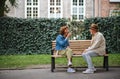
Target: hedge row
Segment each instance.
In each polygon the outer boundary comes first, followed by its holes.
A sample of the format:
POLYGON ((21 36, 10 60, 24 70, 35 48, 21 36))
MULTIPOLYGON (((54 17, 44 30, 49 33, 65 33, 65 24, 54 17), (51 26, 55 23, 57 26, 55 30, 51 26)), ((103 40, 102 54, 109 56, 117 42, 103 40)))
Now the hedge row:
POLYGON ((70 26, 70 30, 74 33, 72 33, 72 39, 75 37, 77 37, 77 39, 91 39, 91 36, 89 32, 89 27, 91 24, 92 23, 97 23, 99 26, 101 32, 102 32, 106 39, 107 47, 108 48, 110 52, 119 52, 120 50, 120 16, 116 17, 98 18, 91 18, 87 19, 83 22, 76 22, 74 21, 70 22, 69 23, 67 19, 47 19, 43 18, 35 19, 24 19, 20 18, 2 17, 0 19, 0 55, 19 54, 39 54, 43 53, 46 54, 50 54, 51 50, 51 41, 55 40, 56 37, 58 33, 60 26, 65 25, 66 25, 66 23, 70 26))
POLYGON ((99 28, 99 31, 102 32, 105 37, 106 41, 106 45, 109 51, 110 52, 114 52, 112 53, 117 52, 119 52, 120 54, 120 16, 115 16, 117 17, 113 16, 115 17, 111 17, 101 18, 100 17, 94 18, 90 18, 85 20, 84 22, 85 30, 83 31, 83 35, 86 36, 87 39, 91 39, 89 38, 91 37, 89 31, 89 26, 93 23, 94 23, 98 24, 99 28))
POLYGON ((56 36, 59 33, 57 32, 60 26, 65 25, 67 20, 65 19, 47 19, 43 18, 39 19, 27 19, 15 18, 7 17, 3 17, 1 18, 0 19, 0 52, 1 56, 3 54, 35 54, 46 53, 50 53, 51 47, 51 41, 54 40, 55 40, 56 36))

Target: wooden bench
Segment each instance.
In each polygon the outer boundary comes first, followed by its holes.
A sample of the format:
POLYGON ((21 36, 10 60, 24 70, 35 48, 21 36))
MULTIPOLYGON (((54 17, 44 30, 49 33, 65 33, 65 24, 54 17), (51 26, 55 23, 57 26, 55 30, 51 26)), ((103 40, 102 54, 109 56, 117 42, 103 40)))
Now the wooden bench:
MULTIPOLYGON (((91 40, 69 40, 70 46, 71 50, 72 48, 73 53, 73 57, 74 57, 83 56, 81 55, 84 50, 90 46, 90 44, 91 40)), ((52 41, 52 45, 51 56, 51 72, 54 72, 55 66, 55 58, 62 57, 64 57, 60 55, 56 55, 55 46, 56 42, 54 41, 52 41)), ((106 49, 106 54, 102 57, 104 57, 103 62, 103 68, 106 68, 106 71, 108 71, 108 53, 106 49)))

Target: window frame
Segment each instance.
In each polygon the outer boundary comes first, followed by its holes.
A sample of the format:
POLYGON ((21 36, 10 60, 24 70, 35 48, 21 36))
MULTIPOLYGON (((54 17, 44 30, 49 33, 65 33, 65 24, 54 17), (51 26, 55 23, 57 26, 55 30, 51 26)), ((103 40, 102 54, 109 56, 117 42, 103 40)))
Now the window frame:
POLYGON ((27 0, 25 0, 25 18, 38 18, 40 17, 40 8, 39 10, 40 6, 40 0, 36 0, 38 1, 37 4, 38 5, 33 5, 33 0, 31 0, 31 5, 27 5, 27 0), (31 8, 31 16, 29 17, 27 15, 27 8, 31 8), (33 8, 37 8, 37 17, 32 16, 34 15, 33 10, 34 12, 33 8))
POLYGON ((60 4, 61 5, 55 5, 58 3, 56 1, 58 0, 54 0, 54 5, 50 5, 50 0, 48 0, 48 18, 59 18, 63 18, 63 0, 59 0, 61 1, 60 4), (57 15, 56 8, 60 8, 61 9, 60 12, 60 17, 57 17, 57 15), (52 17, 50 11, 51 13, 50 8, 54 8, 55 10, 53 13, 53 17, 52 17))
POLYGON ((77 19, 74 21, 78 21, 86 19, 85 18, 85 7, 86 9, 85 5, 85 1, 87 0, 83 0, 83 6, 78 5, 80 4, 79 1, 80 0, 77 0, 77 5, 76 6, 72 4, 74 3, 73 0, 71 0, 71 19, 74 20, 73 17, 74 13, 73 12, 73 8, 76 8, 77 10, 76 16, 77 14, 77 19), (79 11, 80 7, 82 9, 83 7, 83 11, 82 14, 80 14, 80 9, 79 11), (80 15, 84 15, 83 16, 83 19, 80 19, 80 15))
POLYGON ((120 2, 120 0, 109 0, 109 2, 120 2))

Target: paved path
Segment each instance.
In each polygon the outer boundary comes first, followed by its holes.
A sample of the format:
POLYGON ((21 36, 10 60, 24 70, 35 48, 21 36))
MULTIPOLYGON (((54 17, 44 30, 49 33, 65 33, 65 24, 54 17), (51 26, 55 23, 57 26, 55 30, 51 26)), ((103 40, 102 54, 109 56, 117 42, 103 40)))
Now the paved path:
POLYGON ((44 69, 32 69, 16 70, 0 70, 0 79, 120 79, 120 68, 110 68, 110 70, 108 71, 106 71, 100 68, 97 68, 97 69, 96 73, 92 74, 82 74, 82 72, 84 69, 84 68, 76 70, 78 71, 74 73, 68 73, 67 74, 66 69, 59 68, 58 67, 56 71, 52 73, 50 70, 50 68, 46 68, 44 69))

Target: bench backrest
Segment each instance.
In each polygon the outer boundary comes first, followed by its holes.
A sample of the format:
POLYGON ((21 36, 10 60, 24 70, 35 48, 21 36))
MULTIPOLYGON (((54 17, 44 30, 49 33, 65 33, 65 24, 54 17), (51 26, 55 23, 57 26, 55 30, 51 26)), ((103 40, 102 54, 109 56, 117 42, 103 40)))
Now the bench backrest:
MULTIPOLYGON (((75 54, 81 54, 84 50, 90 46, 90 44, 91 40, 69 40, 70 46, 71 50, 72 48, 73 54, 77 55, 75 54)), ((52 41, 52 48, 54 48, 56 44, 56 41, 52 41)))

